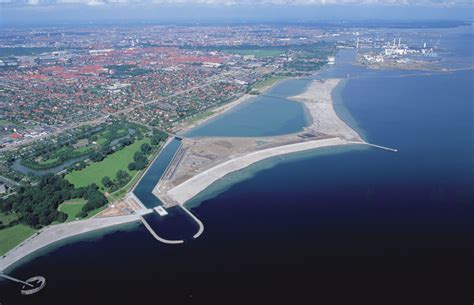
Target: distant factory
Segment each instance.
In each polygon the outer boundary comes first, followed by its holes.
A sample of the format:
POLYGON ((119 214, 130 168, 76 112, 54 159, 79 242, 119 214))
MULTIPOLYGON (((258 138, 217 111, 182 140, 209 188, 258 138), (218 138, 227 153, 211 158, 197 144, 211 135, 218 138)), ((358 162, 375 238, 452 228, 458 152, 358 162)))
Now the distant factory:
MULTIPOLYGON (((383 50, 380 52, 369 52, 362 54, 362 58, 366 61, 372 63, 382 63, 389 59, 394 60, 400 59, 404 57, 411 56, 417 56, 421 55, 427 57, 436 57, 436 54, 433 50, 433 48, 428 48, 425 42, 422 48, 416 48, 410 47, 404 43, 403 44, 400 36, 398 39, 394 38, 393 42, 386 43, 379 47, 383 50)), ((360 48, 360 41, 357 37, 356 48, 360 48)))

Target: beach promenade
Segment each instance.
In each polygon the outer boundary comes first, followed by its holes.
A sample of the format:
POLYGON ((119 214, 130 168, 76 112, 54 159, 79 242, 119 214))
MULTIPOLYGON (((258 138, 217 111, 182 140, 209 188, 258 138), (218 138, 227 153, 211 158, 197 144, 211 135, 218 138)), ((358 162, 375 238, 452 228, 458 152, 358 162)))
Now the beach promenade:
POLYGON ((85 233, 119 225, 140 221, 140 214, 134 214, 132 215, 102 218, 94 218, 50 226, 42 229, 3 256, 0 260, 0 272, 4 271, 13 264, 30 254, 50 244, 75 236, 85 233))

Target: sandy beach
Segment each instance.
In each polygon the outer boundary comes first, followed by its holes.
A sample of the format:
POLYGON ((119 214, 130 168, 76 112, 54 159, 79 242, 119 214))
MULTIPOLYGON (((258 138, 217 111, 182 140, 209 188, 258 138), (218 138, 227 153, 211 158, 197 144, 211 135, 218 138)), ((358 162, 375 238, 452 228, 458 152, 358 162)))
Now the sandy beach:
POLYGON ((0 262, 0 273, 19 260, 36 251, 52 243, 85 233, 102 229, 108 227, 139 221, 140 219, 139 214, 133 214, 133 215, 99 218, 94 218, 50 226, 42 229, 13 249, 3 256, 0 262))
MULTIPOLYGON (((359 135, 342 121, 337 115, 333 107, 331 93, 340 81, 336 79, 332 79, 325 81, 313 81, 304 93, 290 98, 296 101, 302 102, 311 114, 312 122, 302 133, 313 133, 312 137, 306 138, 296 134, 259 139, 255 138, 221 138, 214 143, 212 139, 202 139, 204 145, 216 154, 215 147, 225 145, 229 150, 222 150, 220 155, 210 155, 212 163, 198 165, 192 173, 184 167, 182 171, 188 172, 186 178, 173 181, 173 177, 168 181, 161 180, 155 189, 159 190, 163 183, 166 187, 155 193, 168 206, 176 204, 184 204, 218 180, 230 173, 242 169, 262 160, 273 157, 317 148, 353 144, 364 144, 359 135), (231 150, 233 145, 237 150, 231 150), (204 141, 212 141, 208 143, 204 141)), ((43 229, 6 254, 0 261, 0 272, 26 256, 54 242, 84 233, 122 224, 140 220, 141 212, 145 213, 149 210, 143 209, 132 215, 89 219, 51 226, 43 229)), ((235 101, 213 110, 214 114, 180 130, 182 132, 227 111, 240 104, 249 100, 253 95, 244 95, 235 101)), ((183 167, 186 162, 182 161, 176 164, 176 168, 183 167)), ((198 146, 196 140, 190 140, 189 145, 198 146)), ((265 89, 266 91, 276 84, 272 84, 265 89)), ((184 153, 183 157, 185 161, 188 156, 184 153)), ((204 160, 202 155, 197 157, 204 160)))
MULTIPOLYGON (((42 229, 38 232, 4 255, 0 260, 0 271, 4 270, 19 260, 36 251, 52 243, 85 233, 135 221, 140 221, 140 215, 149 212, 143 205, 142 210, 138 211, 137 214, 122 216, 98 217, 90 219, 50 226, 42 229)), ((184 124, 177 127, 175 132, 183 133, 243 103, 256 96, 244 94, 234 101, 218 107, 212 110, 213 114, 210 116, 197 121, 190 125, 184 124)), ((277 82, 263 88, 264 91, 270 90, 277 82)), ((142 203, 131 193, 131 198, 140 205, 142 203)), ((137 183, 141 180, 142 176, 137 183)), ((167 143, 171 140, 170 138, 167 143)))
POLYGON ((274 141, 273 147, 265 147, 265 145, 249 145, 243 138, 197 139, 193 139, 191 143, 183 142, 184 151, 174 169, 172 169, 173 175, 160 181, 154 192, 166 205, 184 204, 218 180, 230 173, 242 169, 262 160, 273 157, 317 148, 351 144, 365 144, 357 132, 352 129, 339 118, 333 107, 332 91, 339 83, 340 79, 330 79, 322 81, 318 80, 312 81, 302 94, 290 98, 290 99, 303 103, 311 116, 312 123, 301 132, 292 135, 261 138, 245 138, 249 141, 254 140, 259 143, 274 141))
POLYGON ((212 114, 204 118, 200 119, 196 121, 191 124, 184 122, 173 128, 173 132, 177 134, 183 134, 200 125, 214 118, 219 115, 220 115, 245 102, 255 96, 248 94, 244 94, 234 101, 225 104, 211 110, 212 114))
MULTIPOLYGON (((216 117, 232 109, 237 106, 246 102, 253 98, 257 97, 258 95, 244 94, 238 98, 234 101, 222 105, 210 110, 212 113, 211 115, 196 121, 191 124, 184 122, 173 128, 173 132, 177 134, 183 134, 198 126, 203 124, 216 117)), ((275 86, 284 79, 282 79, 261 88, 260 87, 261 94, 265 94, 269 90, 275 86)))
POLYGON ((351 141, 362 141, 360 135, 339 118, 333 106, 332 92, 340 82, 340 79, 330 79, 326 80, 316 80, 312 81, 305 91, 301 94, 289 98, 303 103, 310 113, 312 120, 312 125, 308 127, 318 132, 339 137, 351 141))
POLYGON ((331 138, 329 139, 317 140, 276 147, 258 151, 239 157, 230 160, 209 169, 197 175, 168 191, 167 195, 179 204, 183 204, 195 196, 215 182, 230 173, 242 169, 262 160, 277 156, 303 151, 317 148, 350 144, 352 144, 342 139, 336 138, 331 138))

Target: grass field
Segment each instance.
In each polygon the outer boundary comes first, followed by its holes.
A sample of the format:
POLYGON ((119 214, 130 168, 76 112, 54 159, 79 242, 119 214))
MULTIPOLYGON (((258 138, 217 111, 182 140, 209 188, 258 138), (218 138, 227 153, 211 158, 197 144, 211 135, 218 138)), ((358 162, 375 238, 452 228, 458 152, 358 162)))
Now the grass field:
MULTIPOLYGON (((26 225, 19 224, 8 228, 0 229, 0 256, 3 255, 18 245, 26 239, 34 234, 37 230, 26 225)), ((83 198, 79 198, 77 199, 70 200, 60 205, 59 210, 69 215, 66 221, 72 221, 76 219, 76 215, 82 208, 86 202, 83 198)), ((9 222, 17 219, 16 214, 6 214, 0 213, 0 219, 4 224, 8 224, 9 222)), ((90 211, 87 218, 90 218, 106 208, 106 206, 90 211)), ((52 225, 59 224, 59 222, 53 222, 52 225)))
POLYGON ((14 226, 0 230, 0 255, 3 255, 11 249, 18 245, 24 240, 34 234, 37 230, 25 225, 19 224, 14 226))
MULTIPOLYGON (((134 176, 132 176, 132 178, 126 185, 114 192, 113 193, 109 193, 108 196, 109 202, 116 201, 117 201, 123 198, 131 189, 139 179, 141 176, 141 172, 136 172, 134 176)), ((161 142, 152 152, 148 157, 148 160, 151 162, 161 150, 165 142, 161 142)), ((143 170, 142 171, 146 171, 146 168, 143 170)))
POLYGON ((198 121, 202 119, 204 119, 214 114, 214 112, 212 111, 203 111, 205 112, 199 113, 197 114, 187 120, 188 123, 191 124, 198 121))
POLYGON ((8 225, 11 222, 18 219, 18 217, 15 213, 11 212, 13 213, 4 214, 6 213, 0 213, 0 222, 4 224, 4 225, 8 225))
POLYGON ((285 52, 277 50, 255 50, 250 49, 246 50, 228 50, 225 52, 242 55, 255 55, 256 58, 269 57, 275 57, 285 53, 285 52))
POLYGON ((76 220, 76 216, 82 209, 86 202, 86 200, 82 198, 77 198, 79 199, 73 199, 65 202, 59 206, 59 211, 66 213, 68 215, 67 222, 70 221, 76 220))
POLYGON ((0 125, 6 125, 15 124, 12 122, 4 119, 0 119, 0 125))
POLYGON ((115 176, 118 170, 123 170, 127 172, 133 177, 137 171, 128 171, 128 164, 132 162, 134 153, 140 150, 140 146, 144 143, 149 143, 149 138, 143 138, 145 139, 135 141, 134 143, 124 148, 123 149, 108 156, 102 161, 92 163, 82 170, 72 172, 64 177, 77 188, 86 186, 94 183, 103 188, 102 182, 101 181, 104 176, 108 176, 112 179, 115 179, 115 176))
POLYGON ((261 81, 254 85, 254 89, 261 89, 272 85, 278 81, 284 79, 288 77, 282 76, 272 76, 268 78, 261 81))

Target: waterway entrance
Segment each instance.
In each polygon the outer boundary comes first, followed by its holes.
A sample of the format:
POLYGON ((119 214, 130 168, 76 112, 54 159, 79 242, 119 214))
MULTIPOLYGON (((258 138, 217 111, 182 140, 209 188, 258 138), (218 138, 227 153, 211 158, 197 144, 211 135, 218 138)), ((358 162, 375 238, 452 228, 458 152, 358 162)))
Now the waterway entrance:
POLYGON ((178 244, 191 239, 199 237, 203 230, 203 224, 188 210, 182 206, 175 206, 168 208, 164 208, 162 202, 157 196, 153 194, 153 189, 159 181, 172 161, 175 155, 181 146, 181 140, 175 137, 169 141, 158 156, 154 160, 139 182, 133 190, 133 194, 143 206, 149 209, 153 209, 153 212, 147 214, 141 217, 142 222, 150 232, 158 241, 171 244, 178 244))

